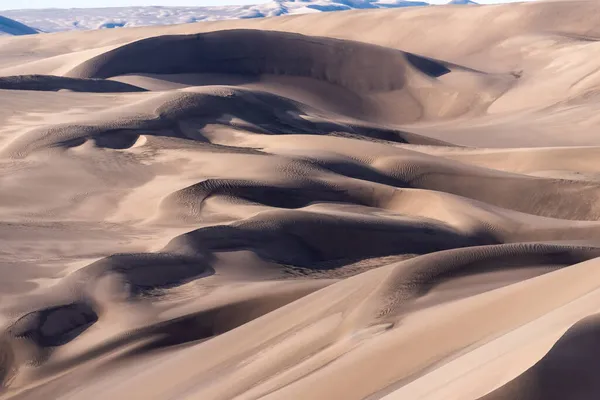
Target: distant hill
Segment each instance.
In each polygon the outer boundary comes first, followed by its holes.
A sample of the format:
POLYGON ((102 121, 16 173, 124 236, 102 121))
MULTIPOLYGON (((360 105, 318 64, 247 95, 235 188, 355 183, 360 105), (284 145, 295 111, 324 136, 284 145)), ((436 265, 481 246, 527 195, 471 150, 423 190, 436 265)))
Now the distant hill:
POLYGON ((39 31, 24 24, 9 18, 0 15, 0 35, 24 35, 35 34, 39 32, 39 31))
POLYGON ((4 11, 4 15, 46 32, 99 29, 157 25, 166 25, 241 18, 258 18, 294 14, 340 11, 359 9, 394 8, 417 6, 428 6, 428 2, 418 1, 390 0, 306 0, 290 1, 276 0, 265 4, 204 7, 160 7, 159 6, 75 9, 37 9, 4 11))
POLYGON ((470 0, 452 0, 446 4, 463 5, 477 5, 479 4, 475 2, 470 0))

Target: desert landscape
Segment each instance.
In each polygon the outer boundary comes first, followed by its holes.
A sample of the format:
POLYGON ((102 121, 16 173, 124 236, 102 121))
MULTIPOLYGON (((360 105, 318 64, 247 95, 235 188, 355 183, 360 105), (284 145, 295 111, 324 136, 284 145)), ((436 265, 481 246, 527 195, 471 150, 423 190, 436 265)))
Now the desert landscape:
MULTIPOLYGON (((0 37, 0 397, 7 399, 157 399, 576 400, 600 398, 600 221, 600 1, 541 2, 496 5, 419 7, 349 11, 147 27, 51 33, 0 37)), ((13 22, 4 23, 13 30, 28 28, 13 22)))

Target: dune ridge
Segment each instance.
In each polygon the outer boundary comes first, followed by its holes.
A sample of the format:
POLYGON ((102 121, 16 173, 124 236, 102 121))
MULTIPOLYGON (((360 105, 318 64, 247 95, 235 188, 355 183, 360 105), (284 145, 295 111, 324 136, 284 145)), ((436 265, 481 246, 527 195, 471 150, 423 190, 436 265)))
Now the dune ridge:
POLYGON ((10 77, 0 77, 0 89, 7 90, 22 90, 45 91, 51 91, 68 90, 80 92, 118 92, 131 92, 144 91, 143 89, 123 83, 106 80, 83 80, 73 79, 57 76, 31 75, 21 75, 10 77))
POLYGON ((0 39, 0 398, 229 399, 416 399, 429 400, 596 399, 600 391, 594 379, 600 291, 600 173, 598 156, 597 2, 583 1, 349 12, 144 28, 64 33, 0 39))

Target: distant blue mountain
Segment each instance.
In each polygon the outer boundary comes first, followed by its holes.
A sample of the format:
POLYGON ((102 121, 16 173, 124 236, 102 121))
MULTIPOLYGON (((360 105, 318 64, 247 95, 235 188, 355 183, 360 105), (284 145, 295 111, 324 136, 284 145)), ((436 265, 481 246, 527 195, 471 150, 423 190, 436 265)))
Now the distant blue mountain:
MULTIPOLYGON (((52 9, 35 9, 13 10, 2 12, 7 16, 34 27, 44 32, 52 32, 74 30, 86 30, 141 26, 166 25, 218 20, 229 19, 240 19, 270 17, 292 14, 341 11, 358 9, 397 8, 430 5, 423 1, 389 0, 275 0, 268 3, 249 5, 237 5, 206 7, 162 7, 156 6, 136 7, 52 9)), ((6 20, 11 22, 5 24, 13 34, 37 33, 37 30, 11 20, 6 20)), ((0 20, 0 31, 2 31, 2 20, 0 20)))
POLYGON ((12 19, 0 16, 0 34, 17 35, 26 35, 39 33, 39 31, 19 22, 12 19))
POLYGON ((477 5, 479 4, 475 2, 470 0, 452 0, 446 4, 463 5, 477 5))

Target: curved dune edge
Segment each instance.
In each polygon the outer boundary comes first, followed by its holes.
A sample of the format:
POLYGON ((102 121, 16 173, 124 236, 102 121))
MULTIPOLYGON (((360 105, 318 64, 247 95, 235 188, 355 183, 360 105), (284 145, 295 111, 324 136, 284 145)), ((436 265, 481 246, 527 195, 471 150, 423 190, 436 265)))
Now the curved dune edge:
POLYGON ((597 394, 599 389, 594 380, 589 377, 590 372, 594 369, 597 362, 593 356, 597 342, 597 314, 582 319, 569 328, 555 343, 545 356, 533 366, 518 377, 487 395, 482 397, 481 400, 502 399, 511 397, 526 396, 530 398, 540 398, 557 399, 575 395, 584 396, 593 396, 597 394), (535 386, 528 383, 532 381, 541 382, 535 386), (556 376, 561 376, 561 382, 557 382, 556 376))
POLYGON ((328 82, 357 91, 389 91, 401 89, 406 83, 406 75, 412 70, 431 77, 439 77, 451 71, 441 63, 414 55, 363 43, 311 37, 283 32, 273 32, 253 30, 228 30, 195 35, 161 36, 142 40, 122 46, 86 61, 72 69, 65 75, 76 78, 106 78, 133 73, 175 74, 190 73, 225 73, 245 75, 275 74, 310 77, 328 82), (155 54, 161 54, 161 58, 156 58, 155 54))
POLYGON ((139 92, 144 91, 144 89, 128 84, 106 80, 82 79, 43 75, 20 75, 16 76, 0 77, 0 89, 5 90, 22 90, 45 91, 51 91, 68 90, 77 92, 106 93, 139 92))
POLYGON ((480 400, 596 398, 598 303, 600 292, 600 184, 598 124, 598 4, 586 1, 469 7, 435 7, 297 16, 250 21, 236 21, 0 39, 0 397, 10 399, 68 398, 161 399, 361 399, 480 400))

